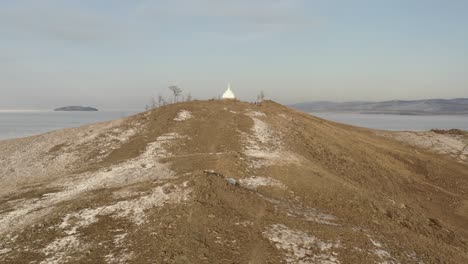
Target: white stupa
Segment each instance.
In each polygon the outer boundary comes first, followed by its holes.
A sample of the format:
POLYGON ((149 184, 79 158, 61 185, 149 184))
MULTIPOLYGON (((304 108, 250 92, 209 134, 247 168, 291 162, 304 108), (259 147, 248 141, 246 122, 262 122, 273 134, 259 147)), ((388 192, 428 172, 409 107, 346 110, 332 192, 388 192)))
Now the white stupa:
POLYGON ((222 96, 222 99, 236 99, 236 98, 232 90, 231 91, 231 86, 232 85, 228 84, 228 88, 227 89, 222 96))

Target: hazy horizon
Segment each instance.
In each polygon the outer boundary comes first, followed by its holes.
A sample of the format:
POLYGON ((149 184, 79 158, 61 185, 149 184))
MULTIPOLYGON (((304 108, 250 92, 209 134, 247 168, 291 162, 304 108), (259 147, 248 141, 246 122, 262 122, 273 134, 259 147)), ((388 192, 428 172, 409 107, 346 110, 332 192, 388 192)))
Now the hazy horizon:
POLYGON ((256 0, 218 1, 208 0, 112 1, 4 0, 0 4, 0 109, 49 109, 69 105, 93 106, 102 109, 143 109, 150 97, 162 93, 169 96, 168 86, 176 84, 197 99, 206 99, 219 96, 230 82, 236 95, 242 100, 253 101, 262 89, 269 99, 288 104, 310 101, 371 101, 464 98, 468 98, 468 37, 466 33, 468 1, 363 1, 256 0))
MULTIPOLYGON (((150 102, 143 102, 143 104, 139 105, 134 108, 124 108, 126 107, 119 108, 118 106, 113 108, 100 108, 99 106, 82 104, 78 106, 93 107, 100 109, 98 111, 117 112, 139 112, 144 110, 149 107, 150 102)), ((62 105, 60 106, 54 106, 50 108, 0 108, 0 113, 30 112, 52 112, 56 108, 67 106, 71 105, 62 105)), ((326 102, 338 103, 357 102, 384 102, 382 101, 357 100, 347 101, 342 101, 320 100, 307 100, 305 101, 301 101, 289 103, 285 105, 295 105, 303 103, 326 102)), ((420 100, 431 100, 440 99, 444 100, 459 99, 468 99, 468 98, 425 98, 421 99, 413 99, 417 101, 420 100)), ((391 99, 389 100, 383 100, 386 101, 398 101, 401 99, 391 99)), ((211 100, 208 98, 200 99, 195 98, 194 100, 211 100)), ((172 99, 168 94, 167 99, 172 99)), ((251 101, 252 102, 256 101, 253 98, 251 101)), ((400 101, 406 101, 405 99, 400 101)))

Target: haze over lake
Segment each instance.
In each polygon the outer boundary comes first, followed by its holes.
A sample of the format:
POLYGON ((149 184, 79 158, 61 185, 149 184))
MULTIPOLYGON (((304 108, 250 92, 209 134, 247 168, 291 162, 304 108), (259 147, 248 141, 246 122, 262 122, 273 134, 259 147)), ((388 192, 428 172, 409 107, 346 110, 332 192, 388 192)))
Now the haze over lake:
MULTIPOLYGON (((110 111, 88 112, 64 112, 42 111, 0 111, 0 140, 29 136, 52 131, 64 128, 74 127, 126 117, 138 111, 110 111)), ((312 113, 319 117, 337 122, 358 126, 376 129, 399 131, 407 130, 414 131, 421 131, 433 129, 448 129, 455 128, 468 130, 468 116, 416 116, 394 115, 357 114, 337 113, 312 113)))

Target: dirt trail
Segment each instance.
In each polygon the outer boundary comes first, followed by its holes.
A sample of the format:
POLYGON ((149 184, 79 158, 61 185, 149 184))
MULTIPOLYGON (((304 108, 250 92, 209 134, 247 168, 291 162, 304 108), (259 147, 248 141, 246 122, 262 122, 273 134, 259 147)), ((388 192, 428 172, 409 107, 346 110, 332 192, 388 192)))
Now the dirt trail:
POLYGON ((334 123, 289 109, 273 102, 258 104, 215 100, 189 102, 166 106, 125 119, 73 129, 64 130, 24 139, 0 141, 0 263, 327 263, 468 263, 468 166, 459 154, 459 141, 465 140, 462 136, 435 132, 421 134, 409 132, 388 133, 334 123))

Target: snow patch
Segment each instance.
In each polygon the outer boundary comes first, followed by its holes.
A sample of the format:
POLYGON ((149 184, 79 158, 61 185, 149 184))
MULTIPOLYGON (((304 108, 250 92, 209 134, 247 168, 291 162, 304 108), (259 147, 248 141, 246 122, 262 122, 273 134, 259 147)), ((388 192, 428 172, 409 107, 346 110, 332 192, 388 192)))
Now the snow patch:
POLYGON ((0 216, 0 233, 9 231, 8 229, 14 227, 19 228, 23 223, 27 223, 46 214, 55 205, 61 202, 73 199, 82 193, 102 188, 116 187, 135 183, 148 180, 171 178, 172 173, 166 165, 159 163, 159 158, 165 157, 169 154, 166 148, 171 141, 179 138, 179 135, 175 133, 170 133, 159 136, 154 142, 147 145, 146 149, 140 156, 95 172, 87 172, 77 175, 74 180, 65 177, 58 183, 66 190, 50 194, 39 199, 34 199, 26 200, 18 204, 14 210, 0 216))
POLYGON ((128 250, 124 249, 124 252, 119 252, 119 254, 117 256, 113 254, 109 254, 104 257, 106 262, 106 263, 113 264, 117 264, 115 263, 122 264, 128 263, 128 261, 132 259, 134 255, 133 252, 128 252, 130 253, 125 252, 128 250))
POLYGON ((338 219, 334 216, 329 214, 322 213, 318 210, 314 208, 304 207, 297 204, 293 204, 284 202, 278 200, 270 199, 266 199, 273 203, 276 210, 280 212, 286 212, 288 217, 302 219, 306 221, 313 222, 320 224, 334 226, 339 226, 339 224, 335 223, 338 219))
POLYGON ((118 246, 122 245, 123 240, 129 235, 126 233, 122 233, 124 234, 119 234, 115 236, 114 237, 114 244, 118 246))
POLYGON ((248 178, 242 179, 239 182, 244 186, 250 189, 254 190, 262 186, 268 186, 277 187, 281 189, 285 189, 287 188, 284 184, 277 180, 267 177, 259 177, 256 176, 248 178))
POLYGON ((391 256, 391 254, 384 248, 383 244, 378 241, 374 239, 369 235, 367 235, 374 248, 372 251, 380 260, 379 264, 400 264, 400 262, 398 260, 391 256))
POLYGON ((190 119, 192 117, 192 113, 191 112, 186 110, 181 110, 183 111, 180 111, 174 119, 174 121, 184 121, 190 119))
POLYGON ((412 251, 414 252, 408 253, 407 252, 407 257, 413 262, 419 264, 425 264, 424 261, 422 261, 416 253, 417 252, 412 251))
POLYGON ((293 230, 282 224, 276 224, 269 227, 263 234, 267 238, 274 243, 277 248, 283 251, 286 257, 285 259, 286 263, 302 263, 335 264, 340 263, 337 257, 337 253, 332 250, 339 247, 341 243, 337 242, 324 241, 299 230, 293 230))
POLYGON ((249 162, 251 167, 258 168, 274 164, 283 163, 300 163, 300 158, 296 155, 286 150, 283 145, 280 134, 272 129, 270 127, 267 123, 258 117, 265 117, 265 114, 258 112, 250 112, 246 114, 253 120, 252 134, 243 133, 244 141, 244 153, 250 158, 249 162))
POLYGON ((254 133, 255 137, 256 140, 263 144, 272 143, 273 143, 278 140, 278 139, 274 133, 267 124, 263 121, 257 118, 252 118, 253 122, 254 120, 254 125, 252 129, 254 133))
POLYGON ((46 246, 42 251, 48 258, 39 263, 42 264, 57 264, 66 262, 67 258, 67 255, 79 249, 83 250, 83 245, 81 245, 79 240, 77 236, 68 236, 55 240, 46 246))
POLYGON ((376 247, 377 247, 381 248, 382 246, 382 244, 380 242, 376 241, 371 238, 370 239, 371 243, 376 247))
POLYGON ((129 252, 129 251, 125 246, 124 242, 123 242, 128 235, 127 233, 122 233, 124 234, 119 234, 114 236, 114 243, 115 247, 110 254, 106 255, 105 258, 106 263, 112 264, 117 263, 128 263, 129 260, 134 256, 133 252, 129 252))
MULTIPOLYGON (((62 223, 58 226, 67 236, 53 241, 41 250, 48 258, 40 263, 42 264, 49 263, 63 263, 69 260, 71 254, 84 250, 83 246, 86 245, 85 241, 80 242, 79 235, 79 229, 86 227, 99 221, 99 217, 108 216, 119 219, 122 218, 127 219, 137 226, 146 223, 146 218, 145 211, 157 207, 161 207, 168 204, 180 203, 189 199, 190 189, 167 184, 156 188, 151 193, 132 200, 116 202, 116 203, 91 209, 90 208, 68 214, 64 217, 62 223)), ((114 235, 114 244, 116 248, 119 248, 118 252, 109 254, 105 258, 108 263, 125 263, 134 255, 126 249, 124 241, 128 235, 127 233, 114 235)))
POLYGON ((238 225, 245 227, 252 226, 253 224, 253 222, 251 221, 245 220, 247 221, 237 222, 235 224, 236 226, 240 226, 238 225))
POLYGON ((136 225, 140 225, 146 223, 145 211, 155 207, 161 207, 168 203, 179 203, 188 200, 190 192, 190 189, 184 189, 176 186, 170 193, 167 193, 167 189, 174 186, 169 185, 165 185, 158 187, 149 194, 136 199, 125 201, 121 201, 111 205, 98 207, 93 209, 85 209, 75 213, 68 214, 64 217, 63 221, 59 226, 59 228, 64 230, 64 232, 70 235, 76 234, 80 228, 83 228, 99 221, 99 216, 110 216, 114 218, 125 218, 132 222, 136 225))
POLYGON ((62 176, 81 167, 84 164, 94 163, 102 160, 111 152, 130 140, 143 126, 136 121, 129 119, 118 120, 75 128, 64 129, 35 136, 7 141, 0 141, 0 179, 2 183, 0 187, 0 195, 15 192, 18 188, 24 184, 47 181, 52 178, 58 176, 62 176))
POLYGON ((293 119, 287 115, 283 113, 281 114, 279 114, 279 118, 280 117, 289 121, 293 119))
POLYGON ((251 111, 247 113, 248 116, 253 117, 265 117, 266 115, 265 113, 257 111, 251 111))
POLYGON ((302 218, 306 220, 306 221, 315 222, 319 224, 330 225, 334 226, 338 226, 340 225, 336 223, 333 221, 337 221, 336 217, 328 214, 320 213, 317 209, 311 208, 301 208, 297 206, 290 206, 292 207, 286 209, 288 217, 298 218, 302 218))
POLYGON ((430 150, 440 154, 449 156, 461 162, 466 162, 468 158, 468 138, 462 135, 442 134, 431 131, 429 132, 403 132, 383 133, 384 136, 391 137, 414 146, 430 150))
POLYGON ((2 248, 4 249, 0 249, 0 255, 5 254, 12 251, 12 249, 8 248, 2 248))

